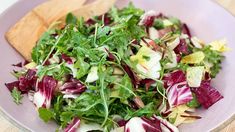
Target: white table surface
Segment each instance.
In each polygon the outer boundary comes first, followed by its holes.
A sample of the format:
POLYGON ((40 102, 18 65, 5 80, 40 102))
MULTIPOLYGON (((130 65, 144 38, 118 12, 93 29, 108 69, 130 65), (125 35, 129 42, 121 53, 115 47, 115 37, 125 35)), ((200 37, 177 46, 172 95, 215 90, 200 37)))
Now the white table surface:
POLYGON ((18 0, 1 0, 0 3, 0 12, 1 14, 4 10, 17 1, 18 0))

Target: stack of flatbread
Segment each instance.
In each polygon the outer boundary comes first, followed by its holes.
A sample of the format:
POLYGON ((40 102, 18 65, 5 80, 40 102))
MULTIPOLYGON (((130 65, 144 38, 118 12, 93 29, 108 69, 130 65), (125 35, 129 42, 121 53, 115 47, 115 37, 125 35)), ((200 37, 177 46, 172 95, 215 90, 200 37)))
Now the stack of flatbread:
POLYGON ((62 24, 65 23, 65 19, 67 14, 71 12, 74 15, 79 18, 83 16, 86 20, 87 19, 93 16, 101 15, 108 11, 114 4, 116 0, 97 0, 92 2, 88 4, 86 4, 86 0, 50 0, 36 7, 31 11, 28 13, 20 20, 13 26, 12 26, 6 34, 6 38, 10 44, 11 45, 23 56, 26 60, 31 61, 31 52, 33 48, 34 47, 41 36, 50 26, 52 24, 58 21, 60 21, 62 24))

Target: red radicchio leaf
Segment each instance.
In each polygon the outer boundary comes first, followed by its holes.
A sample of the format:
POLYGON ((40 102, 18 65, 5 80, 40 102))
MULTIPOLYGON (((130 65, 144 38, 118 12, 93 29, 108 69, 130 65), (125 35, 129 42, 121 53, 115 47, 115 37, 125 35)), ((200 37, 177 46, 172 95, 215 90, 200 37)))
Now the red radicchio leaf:
POLYGON ((144 79, 140 81, 140 84, 145 86, 146 91, 148 91, 150 86, 156 82, 155 80, 149 79, 144 79))
POLYGON ((142 117, 142 121, 143 120, 150 125, 144 124, 143 125, 143 126, 146 132, 162 132, 161 128, 160 124, 161 125, 160 121, 158 119, 154 118, 150 118, 142 117))
POLYGON ((98 17, 98 20, 102 20, 104 16, 104 25, 109 25, 111 23, 111 19, 108 15, 107 13, 98 17))
POLYGON ((23 66, 24 66, 30 63, 29 61, 25 60, 23 64, 23 66))
POLYGON ((91 18, 87 20, 86 23, 88 26, 94 25, 96 22, 92 19, 91 18))
POLYGON ((25 60, 24 62, 20 62, 16 64, 12 64, 12 66, 19 67, 21 68, 22 67, 29 63, 29 62, 25 60))
POLYGON ((19 91, 19 83, 21 82, 17 81, 16 81, 9 83, 5 83, 5 86, 9 89, 7 90, 11 91, 15 88, 17 88, 19 91))
POLYGON ((177 83, 185 81, 186 79, 184 72, 180 70, 178 70, 174 72, 168 74, 163 77, 164 85, 165 88, 167 88, 177 83))
POLYGON ((209 72, 205 72, 204 80, 210 81, 211 79, 210 73, 209 72))
POLYGON ((139 44, 138 40, 134 39, 132 42, 132 44, 139 45, 139 44))
POLYGON ((186 104, 186 103, 191 101, 193 98, 191 91, 189 86, 188 86, 186 81, 182 82, 175 84, 172 86, 167 88, 167 92, 166 90, 168 101, 171 107, 174 107, 182 104, 186 104))
POLYGON ((158 18, 163 19, 167 19, 169 18, 162 13, 159 13, 156 17, 156 18, 160 19, 158 18))
POLYGON ((63 60, 69 64, 73 64, 73 62, 71 58, 65 54, 62 54, 61 57, 63 60))
POLYGON ((156 116, 153 117, 157 119, 161 122, 161 129, 163 130, 167 130, 171 132, 179 132, 178 128, 170 123, 166 120, 161 118, 162 117, 156 116))
POLYGON ((191 34, 189 29, 187 25, 187 24, 184 23, 182 26, 182 33, 186 34, 190 37, 188 38, 191 38, 191 34))
POLYGON ((30 91, 28 90, 33 90, 31 89, 35 88, 37 78, 36 75, 36 71, 31 69, 29 69, 26 74, 27 75, 19 77, 19 90, 24 93, 30 91))
POLYGON ((143 26, 149 27, 153 26, 154 22, 155 19, 157 15, 155 11, 149 11, 147 12, 141 16, 141 21, 138 23, 141 25, 145 25, 143 26))
POLYGON ((166 91, 167 95, 168 101, 171 107, 177 106, 183 104, 184 104, 192 100, 193 98, 190 88, 187 83, 185 75, 182 70, 178 70, 163 77, 164 85, 164 87, 168 90, 166 91))
POLYGON ((71 80, 70 82, 66 82, 60 89, 63 94, 80 94, 84 92, 86 90, 86 86, 80 82, 81 81, 75 79, 71 79, 71 80))
POLYGON ((121 127, 125 126, 128 121, 124 120, 121 120, 117 122, 118 126, 121 127))
POLYGON ((140 83, 140 82, 136 74, 136 73, 133 72, 130 67, 126 64, 122 64, 122 66, 123 68, 130 78, 132 83, 134 87, 134 88, 138 88, 137 87, 140 83))
POLYGON ((160 13, 155 17, 158 18, 164 18, 165 16, 161 13, 160 13))
POLYGON ((20 62, 16 64, 12 64, 12 66, 18 67, 22 67, 23 66, 22 62, 20 62))
POLYGON ((189 54, 188 47, 187 43, 186 43, 185 39, 180 39, 180 43, 174 50, 176 54, 180 54, 181 53, 185 54, 189 54))
POLYGON ((169 102, 163 102, 158 106, 157 107, 160 111, 161 115, 164 117, 166 117, 172 112, 170 107, 169 102))
POLYGON ((116 58, 115 57, 112 53, 111 54, 109 50, 105 48, 105 49, 108 54, 107 60, 110 61, 115 61, 116 58))
POLYGON ((196 96, 199 102, 203 107, 207 109, 218 101, 224 97, 218 92, 220 91, 218 91, 210 85, 210 81, 202 81, 201 84, 201 86, 197 88, 192 88, 192 92, 195 93, 196 96))
POLYGON ((154 22, 155 16, 148 16, 144 21, 144 25, 147 27, 151 27, 152 26, 154 22))
POLYGON ((53 78, 49 76, 44 76, 41 82, 38 83, 38 89, 39 89, 34 95, 34 103, 39 109, 39 107, 50 108, 51 102, 55 89, 57 85, 57 81, 53 78))
POLYGON ((176 56, 177 62, 178 64, 180 62, 182 58, 181 59, 181 55, 177 54, 176 56))
POLYGON ((64 132, 76 132, 76 129, 79 127, 80 123, 80 119, 76 117, 75 117, 69 125, 65 128, 64 132))
POLYGON ((133 100, 129 100, 129 105, 132 109, 137 110, 139 109, 137 105, 133 100))

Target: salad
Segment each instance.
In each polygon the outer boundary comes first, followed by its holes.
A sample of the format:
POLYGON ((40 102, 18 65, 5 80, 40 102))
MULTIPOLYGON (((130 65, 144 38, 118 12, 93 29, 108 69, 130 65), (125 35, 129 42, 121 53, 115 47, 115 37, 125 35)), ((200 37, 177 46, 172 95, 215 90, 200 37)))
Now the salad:
POLYGON ((19 63, 13 66, 21 67, 20 70, 11 72, 18 80, 7 84, 6 82, 6 86, 10 91, 12 96, 16 104, 21 104, 22 95, 27 95, 37 108, 40 117, 44 122, 55 121, 59 126, 58 131, 72 132, 76 131, 83 132, 89 131, 120 132, 179 132, 178 125, 185 123, 191 123, 203 117, 194 113, 197 108, 206 110, 224 97, 211 85, 211 81, 219 72, 221 68, 221 63, 224 58, 222 53, 228 50, 225 40, 220 40, 209 43, 205 43, 196 37, 192 36, 187 25, 176 18, 159 14, 154 11, 144 11, 135 7, 130 3, 127 7, 120 9, 114 7, 108 12, 101 16, 96 16, 87 20, 74 17, 73 14, 68 14, 66 20, 66 25, 62 28, 50 28, 38 41, 32 52, 32 62, 19 63))

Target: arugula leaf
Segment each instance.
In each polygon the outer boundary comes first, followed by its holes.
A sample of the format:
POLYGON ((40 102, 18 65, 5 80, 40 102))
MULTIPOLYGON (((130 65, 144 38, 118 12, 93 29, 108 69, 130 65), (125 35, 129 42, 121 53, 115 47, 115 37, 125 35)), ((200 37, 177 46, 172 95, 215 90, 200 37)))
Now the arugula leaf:
POLYGON ((21 104, 21 101, 23 97, 20 91, 15 87, 11 92, 11 96, 12 96, 14 101, 17 105, 21 104))
POLYGON ((32 52, 31 56, 32 54, 32 59, 35 63, 39 64, 43 63, 44 59, 46 58, 49 53, 51 48, 54 44, 56 39, 54 38, 56 37, 54 37, 50 34, 54 32, 52 31, 47 31, 49 32, 45 32, 42 36, 37 43, 37 45, 33 48, 32 52))
POLYGON ((71 13, 69 13, 66 17, 66 24, 76 24, 77 22, 77 18, 71 13))
POLYGON ((127 110, 127 115, 123 118, 126 120, 128 120, 133 117, 139 117, 143 116, 150 117, 155 114, 156 114, 160 113, 155 109, 155 107, 154 103, 150 103, 148 104, 143 108, 139 109, 135 111, 131 110, 133 109, 127 110))
POLYGON ((187 106, 192 108, 196 108, 200 107, 200 104, 197 99, 195 93, 192 93, 193 97, 193 99, 185 105, 187 105, 187 106))
MULTIPOLYGON (((175 70, 181 70, 185 71, 191 65, 180 63, 174 68, 164 69, 165 65, 172 60, 168 58, 162 58, 160 63, 162 67, 160 80, 156 80, 155 84, 151 85, 147 91, 144 84, 138 85, 138 89, 133 89, 133 85, 127 73, 123 72, 114 75, 114 67, 123 70, 121 63, 123 62, 129 65, 136 72, 135 63, 130 61, 130 57, 138 51, 141 46, 139 44, 143 38, 149 38, 145 27, 138 24, 144 11, 135 7, 131 2, 128 7, 121 9, 114 7, 106 14, 111 23, 105 26, 100 16, 96 16, 92 19, 95 24, 87 24, 83 18, 75 18, 71 13, 67 15, 65 28, 58 30, 52 30, 45 33, 38 42, 32 53, 32 60, 38 64, 37 69, 37 75, 40 80, 46 75, 51 76, 57 80, 62 82, 66 80, 67 75, 72 74, 74 78, 79 79, 79 81, 84 82, 91 67, 98 66, 98 74, 99 78, 95 81, 91 83, 85 82, 87 90, 75 98, 65 98, 64 94, 60 92, 56 92, 52 102, 52 106, 50 110, 42 108, 39 109, 39 115, 46 122, 52 119, 56 121, 63 129, 75 116, 86 122, 93 122, 102 125, 105 131, 110 131, 116 124, 113 117, 118 115, 127 120, 136 116, 142 117, 143 116, 151 117, 153 115, 160 115, 156 107, 162 102, 166 101, 166 90, 163 83, 161 83, 163 76, 175 70), (145 105, 145 107, 138 109, 134 109, 133 98, 139 96, 145 105), (74 64, 69 64, 64 61, 60 55, 64 54, 72 58, 74 64), (60 61, 55 64, 44 64, 49 60, 53 59, 52 57, 57 56, 60 61), (138 44, 133 43, 135 40, 138 44), (111 59, 111 56, 116 59, 111 59)), ((161 38, 153 40, 165 51, 165 44, 180 36, 181 32, 181 22, 175 18, 156 18, 153 26, 158 29, 163 29, 169 26, 173 31, 166 34, 161 38)), ((199 51, 203 50, 205 57, 204 62, 196 65, 204 65, 206 68, 206 62, 212 65, 209 70, 213 78, 217 74, 220 69, 223 56, 217 52, 206 46, 202 49, 196 49, 188 43, 190 52, 199 51)), ((192 101, 187 104, 191 107, 199 106, 194 98, 192 101)), ((18 103, 22 96, 19 91, 14 91, 18 103)), ((149 60, 149 56, 142 56, 144 60, 149 60)), ((15 73, 17 77, 22 74, 15 73)), ((138 74, 144 75, 142 72, 138 74)))
POLYGON ((153 26, 157 29, 159 30, 164 28, 164 24, 162 20, 160 19, 155 19, 154 22, 153 26))
POLYGON ((42 107, 38 109, 39 115, 39 116, 44 122, 48 122, 49 120, 53 119, 54 115, 54 113, 50 110, 42 107))
POLYGON ((117 8, 113 6, 111 9, 111 11, 109 13, 114 20, 114 22, 118 22, 120 18, 119 17, 118 9, 117 8))
POLYGON ((132 88, 133 88, 131 81, 128 75, 124 75, 124 76, 118 84, 116 84, 117 87, 116 88, 118 92, 118 97, 120 98, 121 102, 123 102, 127 101, 128 98, 132 96, 133 96, 132 88))
POLYGON ((69 121, 70 123, 73 118, 75 114, 74 112, 70 111, 64 111, 66 112, 62 112, 60 115, 60 121, 64 122, 62 124, 62 126, 68 125, 67 124, 69 121))
POLYGON ((103 127, 108 119, 109 111, 108 103, 108 99, 106 91, 106 86, 107 86, 105 82, 106 75, 104 71, 103 72, 102 67, 100 64, 99 69, 99 78, 100 94, 101 98, 103 102, 101 103, 103 103, 104 111, 104 116, 105 114, 104 118, 105 117, 103 122, 102 125, 103 127))
POLYGON ((61 80, 64 76, 65 74, 69 73, 69 69, 63 64, 65 63, 60 63, 62 64, 57 65, 59 64, 53 64, 48 66, 44 66, 40 65, 38 66, 37 75, 40 81, 41 79, 42 81, 42 78, 46 75, 51 76, 57 80, 61 80))
POLYGON ((123 17, 127 16, 131 14, 133 14, 139 17, 144 14, 144 11, 140 9, 135 7, 131 1, 129 4, 129 5, 118 12, 119 14, 119 16, 123 17))
POLYGON ((85 75, 88 74, 90 66, 89 64, 85 62, 82 58, 79 57, 77 61, 74 65, 75 68, 79 69, 77 73, 76 78, 79 79, 85 75))
POLYGON ((217 74, 218 74, 221 69, 221 63, 224 58, 224 57, 220 52, 213 50, 212 50, 210 45, 208 45, 204 46, 202 49, 198 49, 196 48, 192 50, 197 51, 202 50, 202 51, 205 55, 205 57, 203 61, 204 61, 203 66, 204 64, 207 69, 209 68, 210 71, 209 71, 212 78, 215 78, 217 74))

